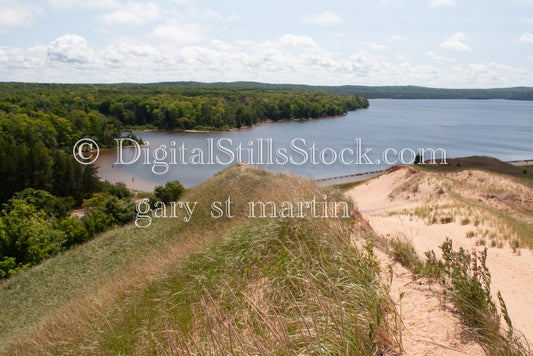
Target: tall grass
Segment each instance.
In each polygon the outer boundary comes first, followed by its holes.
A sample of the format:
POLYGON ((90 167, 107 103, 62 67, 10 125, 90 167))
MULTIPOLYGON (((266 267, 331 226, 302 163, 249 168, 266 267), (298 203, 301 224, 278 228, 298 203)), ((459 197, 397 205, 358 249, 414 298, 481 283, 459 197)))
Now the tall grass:
POLYGON ((487 252, 486 248, 482 251, 467 252, 462 248, 454 252, 451 239, 447 239, 441 247, 442 253, 442 258, 438 259, 433 251, 426 253, 426 261, 418 264, 411 268, 419 276, 427 276, 440 281, 444 287, 445 296, 451 300, 466 330, 488 355, 529 355, 531 351, 525 338, 519 334, 515 332, 504 301, 499 291, 496 294, 498 303, 495 302, 491 291, 491 276, 486 264, 487 252))
MULTIPOLYGON (((14 321, 11 325, 5 315, 0 315, 0 322, 13 327, 4 329, 3 351, 9 354, 59 354, 63 355, 106 354, 293 354, 378 354, 398 349, 394 306, 378 277, 378 266, 370 250, 358 250, 349 245, 352 225, 348 219, 246 219, 247 201, 296 201, 323 196, 313 182, 293 176, 271 174, 255 168, 232 167, 187 192, 183 200, 200 202, 190 223, 170 219, 154 220, 151 230, 139 230, 131 226, 104 234, 87 245, 81 245, 12 280, 10 286, 0 285, 1 296, 28 297, 21 308, 12 302, 14 321), (210 215, 210 202, 226 200, 231 194, 235 218, 213 219, 210 215), (48 276, 41 283, 35 276, 48 276), (60 272, 60 278, 50 278, 60 272)), ((340 192, 326 191, 332 199, 340 199, 340 192)))
POLYGON ((412 272, 415 278, 425 277, 431 280, 440 282, 444 288, 444 296, 450 300, 454 305, 466 332, 479 344, 488 355, 506 355, 510 356, 529 355, 531 351, 526 339, 520 334, 515 332, 504 301, 498 290, 496 303, 491 292, 491 276, 486 263, 487 249, 470 253, 461 248, 454 252, 451 239, 447 239, 441 246, 442 258, 437 258, 434 251, 427 251, 425 261, 420 258, 409 241, 397 237, 387 241, 389 254, 412 272))
POLYGON ((291 221, 272 221, 252 224, 230 236, 228 241, 191 261, 178 276, 181 291, 172 302, 177 308, 176 312, 195 316, 189 319, 167 324, 164 328, 150 333, 158 353, 163 355, 254 354, 264 355, 281 354, 340 354, 361 355, 378 354, 398 349, 393 315, 395 310, 391 300, 377 276, 379 268, 370 249, 361 252, 350 245, 350 231, 341 222, 291 221), (198 300, 199 303, 191 305, 187 300, 198 300))
POLYGON ((400 263, 411 271, 415 271, 419 265, 420 265, 421 261, 417 254, 413 245, 410 241, 398 237, 394 237, 389 240, 386 240, 387 249, 388 253, 392 256, 394 260, 400 263))

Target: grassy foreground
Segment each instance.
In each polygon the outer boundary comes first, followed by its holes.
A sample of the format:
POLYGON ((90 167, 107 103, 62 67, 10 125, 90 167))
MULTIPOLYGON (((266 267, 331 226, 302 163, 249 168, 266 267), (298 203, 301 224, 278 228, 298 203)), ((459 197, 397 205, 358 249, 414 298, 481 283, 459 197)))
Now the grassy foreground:
MULTIPOLYGON (((261 354, 379 354, 398 349, 395 307, 378 277, 379 267, 370 248, 361 250, 353 247, 349 238, 357 225, 354 220, 335 218, 287 218, 283 219, 247 218, 247 201, 292 202, 323 198, 323 193, 312 182, 298 177, 272 174, 252 167, 236 166, 222 172, 189 191, 181 200, 199 202, 191 222, 186 223, 181 219, 155 219, 151 227, 140 229, 132 225, 110 231, 83 245, 76 247, 0 284, 0 353, 23 355, 48 354, 78 355, 83 354, 261 354), (212 219, 210 206, 213 201, 224 202, 231 195, 235 218, 212 219)), ((344 199, 339 192, 327 191, 328 201, 344 199)))

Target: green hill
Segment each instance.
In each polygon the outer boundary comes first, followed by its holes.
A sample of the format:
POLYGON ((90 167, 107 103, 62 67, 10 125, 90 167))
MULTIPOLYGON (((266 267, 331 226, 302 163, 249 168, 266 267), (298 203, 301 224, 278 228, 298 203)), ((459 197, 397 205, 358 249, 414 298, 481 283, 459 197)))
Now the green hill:
POLYGON ((114 84, 119 88, 129 88, 133 89, 140 88, 200 88, 238 90, 303 90, 322 91, 334 94, 340 94, 359 95, 369 99, 383 98, 394 99, 484 99, 533 100, 533 87, 521 87, 478 89, 435 88, 407 85, 409 86, 375 86, 353 85, 331 86, 310 85, 298 84, 274 84, 254 82, 222 82, 212 83, 190 82, 163 82, 161 83, 139 84, 114 84))
POLYGON ((2 353, 19 355, 52 354, 72 355, 91 354, 342 354, 349 350, 354 354, 366 355, 398 348, 393 324, 395 309, 384 286, 377 277, 379 268, 370 249, 356 250, 350 240, 353 233, 364 236, 370 229, 364 221, 348 218, 248 218, 248 202, 294 202, 316 200, 341 201, 344 197, 336 191, 319 191, 313 182, 294 176, 272 174, 254 167, 241 165, 229 168, 188 191, 180 201, 198 203, 190 222, 175 218, 155 219, 150 227, 141 229, 132 224, 109 231, 84 244, 75 247, 7 280, 0 282, 0 349, 2 353), (211 218, 211 202, 224 202, 231 196, 234 217, 211 218))

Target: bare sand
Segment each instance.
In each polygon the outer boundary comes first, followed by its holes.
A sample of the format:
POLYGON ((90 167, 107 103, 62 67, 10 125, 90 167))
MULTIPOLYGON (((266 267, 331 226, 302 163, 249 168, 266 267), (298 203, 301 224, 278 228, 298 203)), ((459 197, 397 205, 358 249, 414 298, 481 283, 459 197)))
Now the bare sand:
POLYGON ((125 170, 120 167, 113 164, 116 153, 115 149, 106 149, 100 151, 100 158, 98 162, 98 171, 97 175, 101 178, 113 183, 121 182, 131 189, 151 192, 156 185, 155 183, 137 176, 133 176, 125 170))
MULTIPOLYGON (((533 207, 533 190, 509 178, 480 171, 464 171, 456 173, 429 173, 417 171, 409 167, 393 167, 377 177, 346 192, 353 200, 359 211, 377 233, 387 238, 400 237, 411 241, 419 255, 423 257, 425 251, 433 250, 439 255, 440 247, 447 237, 452 239, 454 248, 462 247, 470 251, 488 247, 487 264, 491 273, 493 294, 500 290, 505 301, 515 329, 524 334, 531 344, 533 337, 533 252, 527 248, 512 249, 509 242, 520 237, 498 217, 496 211, 504 211, 530 224, 533 207), (451 216, 452 222, 440 220, 451 216)), ((406 320, 415 320, 410 328, 418 338, 428 337, 435 343, 446 345, 455 345, 464 352, 477 354, 476 348, 457 338, 457 323, 450 310, 445 311, 446 317, 438 314, 442 311, 433 304, 431 295, 412 288, 404 293, 413 294, 410 302, 417 306, 408 310, 404 308, 406 320)), ((428 349, 418 345, 406 354, 423 354, 428 349)), ((402 266, 394 266, 398 274, 403 275, 402 266)), ((453 351, 447 348, 446 355, 453 351)), ((437 354, 444 354, 441 349, 437 354)))
POLYGON ((465 337, 459 319, 451 312, 452 306, 443 302, 439 296, 440 286, 436 284, 430 284, 412 280, 412 275, 408 270, 385 253, 376 249, 376 256, 383 268, 383 279, 390 278, 389 265, 393 272, 392 282, 389 289, 389 293, 401 312, 402 328, 402 344, 404 354, 412 356, 423 355, 486 355, 481 347, 473 341, 465 337))

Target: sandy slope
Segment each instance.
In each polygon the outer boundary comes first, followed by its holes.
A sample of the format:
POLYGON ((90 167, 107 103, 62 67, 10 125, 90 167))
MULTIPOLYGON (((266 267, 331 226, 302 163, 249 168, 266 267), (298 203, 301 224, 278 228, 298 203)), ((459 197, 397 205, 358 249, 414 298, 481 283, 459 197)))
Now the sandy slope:
MULTIPOLYGON (((488 211, 469 210, 456 200, 458 195, 500 210, 514 212, 529 223, 533 209, 533 193, 532 189, 506 178, 479 171, 465 171, 457 173, 439 174, 420 172, 407 167, 395 167, 380 176, 354 188, 347 193, 353 200, 364 218, 368 220, 376 232, 386 237, 401 236, 411 241, 421 257, 426 250, 433 250, 438 254, 440 246, 446 237, 452 238, 455 248, 461 246, 468 250, 484 248, 475 244, 490 237, 501 236, 509 231, 503 223, 490 215, 488 211), (428 223, 429 217, 419 216, 414 213, 415 208, 425 206, 439 207, 432 214, 439 219, 444 216, 455 216, 455 221, 448 223, 428 223), (462 219, 468 216, 477 220, 476 225, 472 222, 463 224, 462 219), (468 238, 467 233, 474 233, 474 237, 468 238)), ((506 303, 515 328, 522 332, 530 342, 533 338, 533 254, 528 248, 517 249, 518 253, 510 249, 508 240, 493 240, 501 247, 488 247, 488 264, 493 280, 492 286, 494 291, 500 290, 506 303)), ((425 323, 424 319, 438 320, 434 309, 424 307, 427 303, 431 304, 429 295, 419 294, 414 303, 421 307, 414 308, 408 313, 406 309, 404 317, 420 319, 414 322, 413 328, 421 330, 429 337, 434 339, 433 334, 439 330, 446 329, 446 333, 440 334, 442 343, 450 345, 458 343, 456 328, 453 322, 445 326, 438 323, 425 323), (411 311, 416 316, 407 316, 411 311)))
POLYGON ((385 253, 376 250, 376 256, 382 267, 386 278, 390 278, 389 265, 393 272, 392 284, 391 282, 389 293, 401 310, 402 327, 402 342, 404 354, 412 356, 421 355, 484 355, 482 348, 471 340, 465 339, 462 330, 459 319, 450 311, 452 306, 447 304, 443 304, 438 295, 441 287, 435 284, 429 284, 418 281, 413 281, 412 275, 408 270, 385 253))

